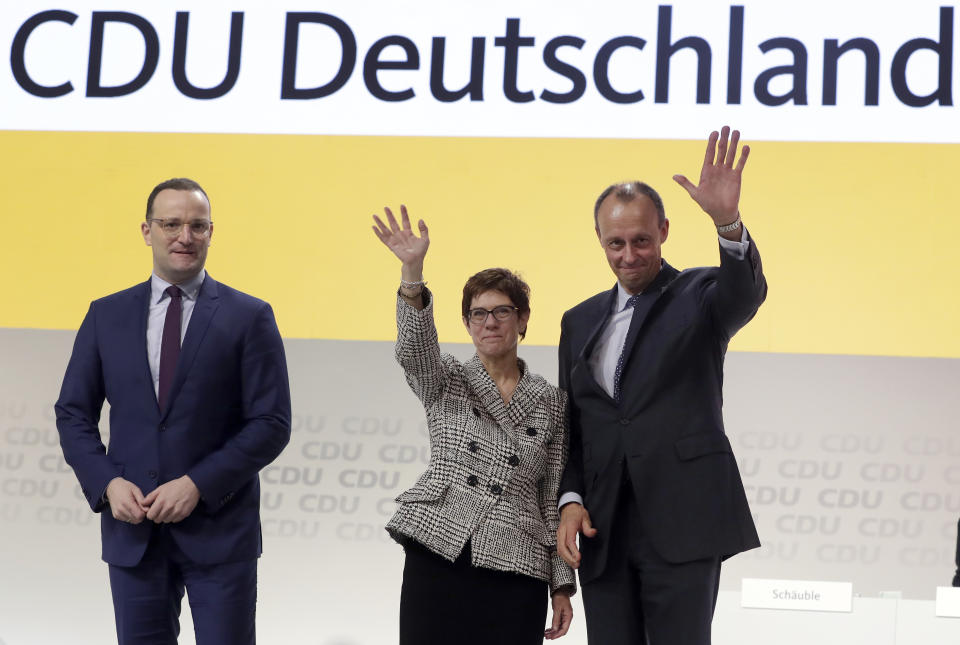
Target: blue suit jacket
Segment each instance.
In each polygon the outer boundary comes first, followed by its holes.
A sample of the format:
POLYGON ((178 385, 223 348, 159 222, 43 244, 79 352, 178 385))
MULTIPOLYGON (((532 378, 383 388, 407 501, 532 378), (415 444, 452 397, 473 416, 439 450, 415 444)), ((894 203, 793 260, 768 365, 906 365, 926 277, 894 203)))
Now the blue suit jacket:
MULTIPOLYGON (((164 482, 189 474, 202 495, 197 508, 181 522, 168 525, 172 537, 187 557, 202 565, 256 558, 261 550, 258 471, 276 458, 289 440, 291 419, 289 387, 283 345, 269 304, 216 282, 208 275, 203 282, 185 336, 166 411, 159 408, 147 359, 146 328, 150 294, 150 280, 93 302, 79 330, 55 408, 61 444, 66 461, 74 470, 86 498, 94 512, 103 512, 106 486, 119 475, 139 486, 145 495, 164 482), (110 403, 109 448, 105 448, 98 426, 104 399, 110 403)), ((140 562, 155 525, 147 520, 137 525, 116 521, 109 509, 101 514, 103 559, 110 564, 129 567, 140 562)))

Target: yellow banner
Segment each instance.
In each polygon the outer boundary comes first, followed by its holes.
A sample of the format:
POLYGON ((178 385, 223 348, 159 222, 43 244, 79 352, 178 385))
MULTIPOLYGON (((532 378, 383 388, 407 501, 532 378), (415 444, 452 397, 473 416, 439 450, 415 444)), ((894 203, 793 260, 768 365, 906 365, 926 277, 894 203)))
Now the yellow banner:
MULTIPOLYGON (((215 278, 273 303, 283 336, 384 341, 394 337, 393 307, 400 265, 370 231, 371 214, 402 203, 429 224, 432 243, 424 274, 437 298, 438 325, 443 342, 470 342, 460 320, 460 290, 468 275, 494 265, 517 270, 531 283, 533 311, 526 344, 555 344, 563 311, 615 282, 593 232, 592 209, 596 196, 610 182, 638 178, 660 190, 672 225, 663 256, 677 268, 717 263, 717 241, 709 220, 670 177, 679 172, 696 179, 704 149, 701 141, 385 137, 27 132, 0 131, 0 197, 5 247, 0 259, 5 294, 0 327, 77 328, 89 301, 148 278, 152 258, 138 231, 150 188, 171 176, 190 176, 210 193, 215 230, 207 268, 215 278)), ((730 348, 743 351, 960 357, 960 305, 957 301, 955 250, 960 228, 952 193, 959 145, 756 142, 746 169, 741 213, 762 254, 771 293, 757 317, 736 338, 730 348)))

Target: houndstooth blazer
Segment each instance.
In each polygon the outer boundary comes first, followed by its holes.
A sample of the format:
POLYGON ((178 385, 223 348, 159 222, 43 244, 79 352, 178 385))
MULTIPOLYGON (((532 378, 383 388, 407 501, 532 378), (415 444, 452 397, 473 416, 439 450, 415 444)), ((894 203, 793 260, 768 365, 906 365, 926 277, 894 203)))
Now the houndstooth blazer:
POLYGON ((434 320, 432 295, 424 288, 425 308, 418 310, 397 297, 398 338, 395 353, 408 382, 425 407, 431 450, 430 464, 414 486, 397 497, 398 509, 385 528, 400 543, 413 539, 452 562, 470 540, 473 566, 520 573, 549 582, 551 592, 561 588, 575 592, 574 572, 557 554, 556 533, 558 524, 557 493, 568 450, 566 394, 530 372, 520 359, 521 377, 509 404, 504 404, 499 391, 476 355, 464 364, 440 351, 434 320))

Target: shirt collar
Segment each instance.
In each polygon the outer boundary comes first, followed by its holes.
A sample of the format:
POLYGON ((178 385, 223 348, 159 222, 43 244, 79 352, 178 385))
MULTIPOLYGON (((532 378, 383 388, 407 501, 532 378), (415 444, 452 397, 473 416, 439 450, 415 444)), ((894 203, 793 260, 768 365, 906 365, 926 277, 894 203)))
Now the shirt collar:
POLYGON ((618 281, 617 286, 617 295, 614 302, 614 312, 616 313, 624 310, 627 302, 631 295, 626 291, 622 285, 618 281))
MULTIPOLYGON (((199 273, 189 280, 178 285, 183 293, 184 297, 190 300, 196 300, 201 286, 206 275, 204 268, 199 273)), ((151 302, 156 303, 160 302, 166 295, 165 291, 171 284, 158 276, 154 273, 151 274, 151 302)))

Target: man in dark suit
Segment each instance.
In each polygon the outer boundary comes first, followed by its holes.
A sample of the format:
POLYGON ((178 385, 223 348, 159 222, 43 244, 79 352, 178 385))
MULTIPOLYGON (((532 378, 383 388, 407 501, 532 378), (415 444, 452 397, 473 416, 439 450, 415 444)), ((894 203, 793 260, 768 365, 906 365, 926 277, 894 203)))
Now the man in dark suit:
POLYGON ((119 644, 175 644, 179 633, 180 602, 187 589, 198 645, 242 645, 255 643, 256 565, 261 549, 258 472, 277 457, 290 438, 290 396, 282 342, 269 304, 214 281, 203 269, 213 231, 208 196, 195 181, 174 178, 155 186, 148 199, 142 234, 153 255, 153 275, 146 282, 92 302, 78 333, 55 408, 62 449, 93 511, 101 512, 102 558, 108 563, 119 644), (105 449, 98 426, 104 399, 110 403, 109 449, 105 449))
POLYGON ((669 227, 659 194, 639 181, 611 186, 602 193, 595 206, 596 233, 617 278, 616 286, 585 301, 564 314, 559 348, 560 384, 570 397, 571 453, 560 487, 562 508, 557 547, 567 563, 579 568, 589 641, 598 644, 702 645, 710 643, 710 628, 717 595, 721 559, 760 545, 722 418, 723 359, 730 338, 755 315, 767 292, 756 245, 744 230, 738 209, 742 171, 750 149, 745 146, 735 165, 739 133, 725 128, 710 135, 698 186, 678 174, 675 178, 712 219, 720 238, 720 266, 677 271, 660 258, 669 227), (577 547, 577 532, 585 536, 577 547))

